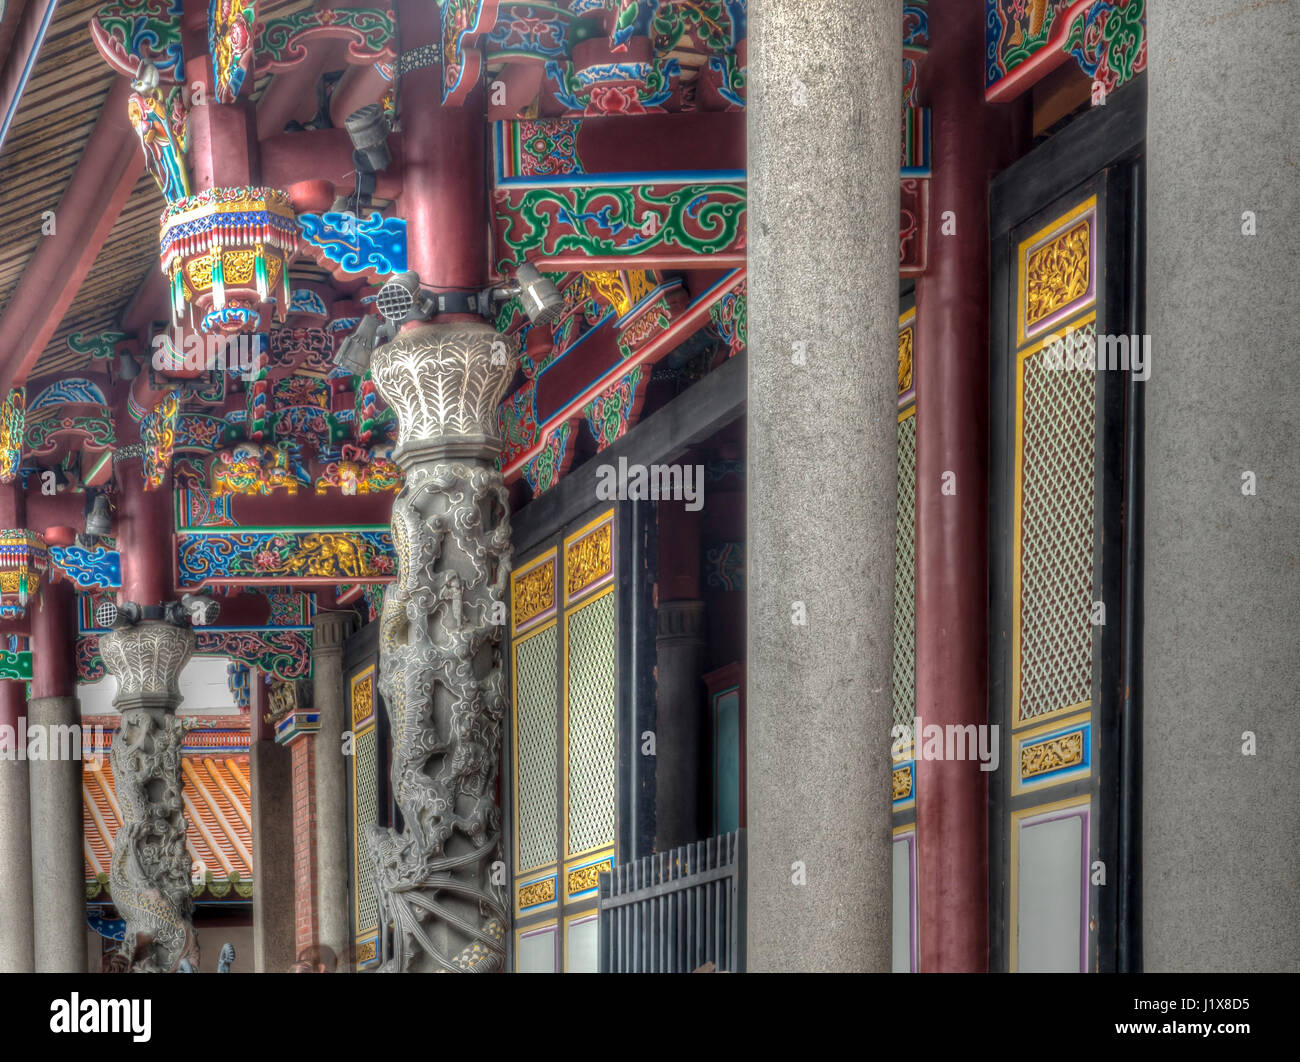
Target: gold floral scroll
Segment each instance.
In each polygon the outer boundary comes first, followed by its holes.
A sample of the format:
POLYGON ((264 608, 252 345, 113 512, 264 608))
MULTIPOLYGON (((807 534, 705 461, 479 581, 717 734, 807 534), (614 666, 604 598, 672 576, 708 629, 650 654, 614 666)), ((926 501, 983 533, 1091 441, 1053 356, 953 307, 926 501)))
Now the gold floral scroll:
POLYGON ((1022 779, 1032 778, 1049 772, 1083 763, 1084 747, 1084 732, 1080 730, 1032 745, 1027 744, 1020 749, 1020 766, 1022 779))
POLYGON ((565 580, 566 600, 571 600, 582 591, 602 581, 612 573, 612 520, 604 519, 596 528, 565 545, 565 580))
POLYGON ((913 388, 914 328, 910 326, 898 332, 898 394, 902 395, 913 388))
POLYGON ((354 728, 371 716, 374 708, 373 691, 373 670, 367 670, 363 675, 354 680, 352 688, 352 719, 354 728))
POLYGON ((600 873, 612 871, 612 859, 607 859, 600 862, 570 870, 566 876, 566 896, 572 896, 597 887, 600 873))
POLYGON ((518 632, 538 617, 550 611, 555 605, 555 557, 553 552, 541 563, 513 575, 512 609, 514 630, 518 632))
POLYGON ((552 876, 520 887, 518 891, 518 907, 522 909, 553 901, 555 897, 555 878, 552 876))
POLYGON ((1096 296, 1096 278, 1094 274, 1096 205, 1095 195, 1059 217, 1019 245, 1019 305, 1018 342, 1022 343, 1053 324, 1094 304, 1096 296))

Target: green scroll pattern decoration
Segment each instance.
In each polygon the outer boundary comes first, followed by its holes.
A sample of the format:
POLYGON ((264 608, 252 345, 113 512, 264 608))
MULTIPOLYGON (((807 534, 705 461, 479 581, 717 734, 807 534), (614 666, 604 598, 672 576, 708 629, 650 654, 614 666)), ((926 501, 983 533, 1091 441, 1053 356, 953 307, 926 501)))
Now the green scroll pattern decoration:
POLYGON ((27 681, 33 677, 32 662, 32 655, 30 651, 18 651, 0 650, 0 679, 19 680, 27 681))
POLYGON ((509 191, 497 207, 499 268, 510 269, 534 254, 546 258, 573 253, 595 259, 678 253, 703 256, 727 252, 744 253, 747 193, 744 184, 724 183, 712 184, 696 183, 679 185, 635 185, 522 189, 509 191))

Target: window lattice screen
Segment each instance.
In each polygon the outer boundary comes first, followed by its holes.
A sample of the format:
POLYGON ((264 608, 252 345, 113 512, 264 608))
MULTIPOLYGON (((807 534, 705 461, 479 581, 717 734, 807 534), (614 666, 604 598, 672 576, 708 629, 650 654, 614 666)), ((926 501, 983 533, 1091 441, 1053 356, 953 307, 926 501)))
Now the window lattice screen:
POLYGON ((569 615, 568 673, 569 687, 568 718, 568 852, 579 852, 614 842, 616 783, 615 711, 616 697, 615 672, 615 595, 609 593, 569 615))
MULTIPOLYGON (((1042 713, 1090 700, 1092 679, 1092 631, 1096 374, 1088 370, 1047 368, 1041 351, 1023 361, 1023 462, 1021 546, 1021 662, 1019 719, 1031 719, 1042 713)), ((1079 340, 1091 350, 1096 338, 1094 324, 1078 331, 1079 340)))
POLYGON ((898 496, 893 639, 893 725, 911 727, 915 716, 915 523, 916 453, 915 414, 898 424, 898 496))
POLYGON ((363 838, 366 827, 378 821, 378 727, 373 727, 354 738, 354 745, 356 820, 356 882, 357 930, 362 933, 373 930, 379 923, 378 905, 374 887, 372 859, 363 838))
POLYGON ((553 626, 517 645, 515 661, 518 704, 517 790, 518 794, 519 871, 554 862, 557 807, 557 728, 558 724, 557 669, 557 627, 553 626))

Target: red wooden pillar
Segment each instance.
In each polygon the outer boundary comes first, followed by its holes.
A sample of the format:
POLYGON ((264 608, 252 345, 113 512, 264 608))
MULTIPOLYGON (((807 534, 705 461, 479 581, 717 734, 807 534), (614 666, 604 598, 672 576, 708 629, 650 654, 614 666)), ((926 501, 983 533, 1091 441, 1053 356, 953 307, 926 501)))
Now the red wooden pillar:
POLYGON ((132 601, 144 606, 159 605, 171 598, 172 554, 173 488, 169 477, 159 489, 145 491, 141 458, 131 457, 115 463, 115 476, 118 488, 118 498, 115 528, 121 560, 122 582, 119 601, 132 601))
MULTIPOLYGON (((485 96, 482 86, 475 87, 461 106, 442 107, 442 67, 427 65, 409 71, 402 76, 404 183, 398 213, 408 221, 408 266, 418 273, 425 287, 440 292, 453 290, 476 291, 486 285, 489 263, 489 216, 484 164, 486 148, 485 96)), ((427 44, 437 50, 441 45, 437 6, 424 0, 405 0, 397 6, 404 54, 427 44)))
POLYGON ((256 111, 248 96, 252 88, 250 76, 239 99, 225 105, 216 100, 212 66, 207 37, 209 0, 185 0, 182 42, 185 61, 187 86, 201 82, 205 103, 191 107, 187 121, 192 188, 195 193, 217 187, 240 187, 260 184, 256 111))
MULTIPOLYGON (((987 195, 990 154, 1006 151, 1016 112, 984 105, 983 5, 965 0, 931 0, 931 42, 921 100, 930 107, 933 135, 928 270, 917 282, 917 458, 916 711, 924 727, 987 723, 988 250, 987 195)), ((988 962, 988 902, 987 775, 977 760, 924 760, 917 756, 917 824, 920 969, 924 972, 986 971, 988 962)))
POLYGON ((31 645, 33 656, 32 701, 53 697, 76 697, 76 666, 75 651, 76 637, 75 594, 71 583, 66 580, 54 581, 46 576, 37 599, 28 604, 31 629, 31 645))

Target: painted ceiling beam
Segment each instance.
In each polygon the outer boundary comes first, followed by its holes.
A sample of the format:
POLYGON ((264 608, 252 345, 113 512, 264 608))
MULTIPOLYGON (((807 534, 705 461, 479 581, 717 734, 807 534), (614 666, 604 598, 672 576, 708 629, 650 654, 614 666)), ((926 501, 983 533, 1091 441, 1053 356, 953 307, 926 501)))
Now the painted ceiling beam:
POLYGON ((9 0, 4 13, 4 24, 0 28, 0 62, 4 65, 0 76, 0 147, 2 147, 17 110, 21 97, 36 61, 38 52, 53 19, 58 0, 9 0))
POLYGON ((17 34, 28 0, 0 0, 0 71, 4 70, 10 52, 11 46, 17 34))
POLYGON ((124 77, 113 84, 79 162, 55 212, 56 233, 43 239, 29 260, 0 323, 0 333, 6 337, 5 361, 0 366, 0 394, 27 378, 65 316, 145 167, 143 157, 127 116, 127 97, 132 89, 124 77))

